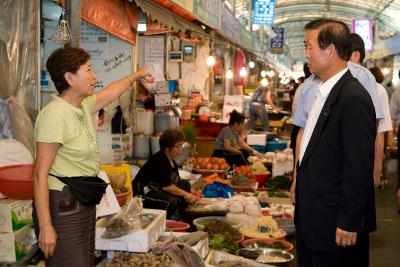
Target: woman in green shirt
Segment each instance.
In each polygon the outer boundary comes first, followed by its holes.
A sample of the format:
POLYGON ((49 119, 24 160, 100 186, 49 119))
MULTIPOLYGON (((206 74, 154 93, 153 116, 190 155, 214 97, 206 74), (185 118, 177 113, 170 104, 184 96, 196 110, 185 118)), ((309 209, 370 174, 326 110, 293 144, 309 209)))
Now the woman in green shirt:
POLYGON ((34 181, 34 210, 33 214, 38 243, 46 259, 46 266, 63 266, 86 267, 94 265, 95 205, 88 205, 80 203, 71 193, 71 188, 55 177, 65 177, 71 179, 79 177, 96 177, 99 171, 100 164, 96 136, 91 116, 105 106, 112 102, 124 93, 132 86, 133 82, 151 76, 146 69, 141 69, 122 79, 112 83, 101 91, 94 93, 93 88, 96 82, 96 76, 93 70, 89 54, 81 48, 59 48, 52 53, 47 61, 46 66, 59 94, 38 115, 35 128, 36 154, 34 181))

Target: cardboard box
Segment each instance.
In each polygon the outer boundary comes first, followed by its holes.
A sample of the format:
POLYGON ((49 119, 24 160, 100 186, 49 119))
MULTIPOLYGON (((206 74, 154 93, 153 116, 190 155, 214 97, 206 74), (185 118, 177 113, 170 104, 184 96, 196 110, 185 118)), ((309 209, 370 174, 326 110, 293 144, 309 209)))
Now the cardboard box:
POLYGON ((19 260, 29 253, 32 247, 37 242, 32 225, 27 225, 15 232, 11 233, 0 233, 0 262, 14 262, 19 260))
POLYGON ((22 200, 6 199, 2 199, 0 202, 0 232, 11 233, 21 228, 26 225, 30 225, 32 222, 32 200, 22 200))

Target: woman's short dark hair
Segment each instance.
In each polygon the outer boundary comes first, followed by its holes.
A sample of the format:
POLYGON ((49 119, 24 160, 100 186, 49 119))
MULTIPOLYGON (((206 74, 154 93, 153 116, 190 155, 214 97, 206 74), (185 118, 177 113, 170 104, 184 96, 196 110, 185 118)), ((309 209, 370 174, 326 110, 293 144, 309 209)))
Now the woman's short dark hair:
POLYGON ((75 74, 83 64, 84 64, 90 59, 90 55, 84 50, 80 48, 59 48, 52 52, 52 53, 47 60, 46 67, 57 90, 59 94, 68 89, 70 85, 69 85, 64 76, 66 72, 69 72, 75 74))
POLYGON ((159 143, 160 145, 160 149, 164 151, 168 149, 172 149, 176 144, 185 140, 185 136, 183 132, 180 129, 176 128, 174 129, 169 129, 164 132, 160 137, 159 143))
POLYGON ((351 43, 350 32, 348 26, 343 22, 331 19, 317 19, 306 24, 304 29, 307 31, 310 30, 318 30, 318 42, 320 49, 326 49, 330 44, 334 45, 337 53, 340 58, 345 61, 349 60, 351 53, 351 43))
POLYGON ((245 116, 241 113, 237 112, 239 111, 233 110, 230 115, 229 124, 230 125, 232 126, 233 125, 236 123, 239 124, 243 123, 245 120, 245 116))
POLYGON ((380 68, 375 66, 376 67, 373 67, 369 69, 371 73, 372 73, 375 78, 376 82, 380 84, 384 81, 384 76, 380 68))

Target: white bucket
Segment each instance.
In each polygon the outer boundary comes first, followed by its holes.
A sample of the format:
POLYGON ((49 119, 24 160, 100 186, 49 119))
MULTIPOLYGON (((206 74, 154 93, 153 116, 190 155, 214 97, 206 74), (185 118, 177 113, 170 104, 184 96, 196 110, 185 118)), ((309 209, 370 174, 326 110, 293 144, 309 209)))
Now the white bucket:
POLYGON ((154 112, 151 110, 146 110, 142 108, 138 108, 137 110, 136 108, 136 133, 144 132, 142 133, 145 135, 153 135, 154 131, 154 112))

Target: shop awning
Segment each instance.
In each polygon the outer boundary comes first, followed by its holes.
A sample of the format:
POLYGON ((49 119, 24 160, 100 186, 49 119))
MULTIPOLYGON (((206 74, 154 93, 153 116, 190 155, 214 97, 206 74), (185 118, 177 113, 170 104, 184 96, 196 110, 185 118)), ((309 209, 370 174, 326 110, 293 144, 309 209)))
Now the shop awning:
POLYGON ((151 1, 145 0, 135 0, 135 2, 152 21, 157 21, 162 25, 177 32, 182 31, 180 32, 185 32, 189 29, 194 35, 201 36, 207 35, 202 29, 201 27, 191 22, 184 19, 178 15, 162 6, 159 5, 151 1))
MULTIPOLYGON (((125 0, 110 0, 106 1, 102 0, 82 0, 81 16, 84 20, 113 35, 134 45, 136 41, 136 30, 138 22, 137 15, 138 10, 131 4, 130 4, 125 0)), ((64 0, 59 1, 64 5, 64 0)))

